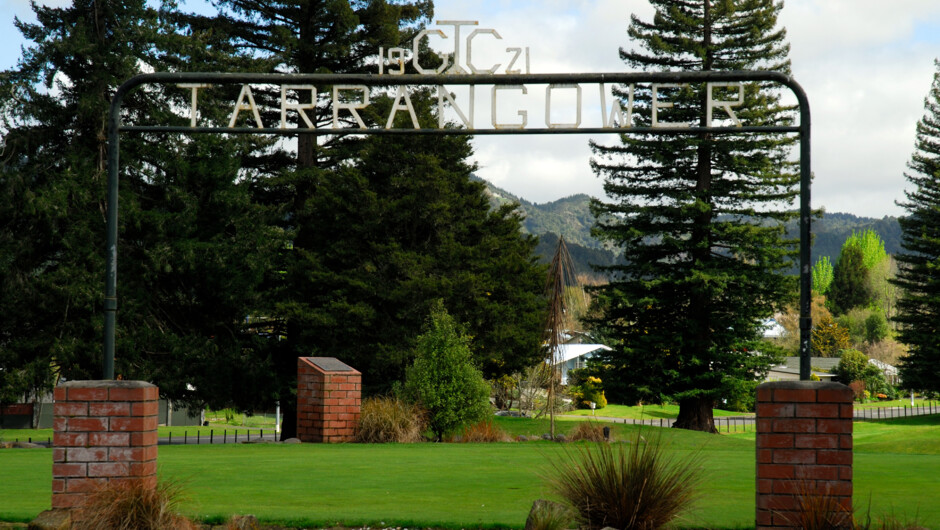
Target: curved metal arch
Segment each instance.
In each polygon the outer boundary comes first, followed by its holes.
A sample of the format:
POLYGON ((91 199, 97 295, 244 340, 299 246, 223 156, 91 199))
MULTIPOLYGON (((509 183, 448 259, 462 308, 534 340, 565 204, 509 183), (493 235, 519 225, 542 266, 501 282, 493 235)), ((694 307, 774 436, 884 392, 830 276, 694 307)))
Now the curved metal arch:
POLYGON ((800 141, 800 380, 810 380, 811 284, 811 208, 810 204, 811 164, 811 118, 808 97, 800 85, 790 76, 777 72, 755 71, 726 71, 722 72, 657 72, 545 74, 413 75, 206 73, 154 73, 138 75, 126 81, 117 89, 112 100, 108 123, 108 195, 105 295, 103 305, 105 316, 103 355, 103 379, 114 379, 115 332, 117 305, 117 248, 118 228, 119 140, 121 132, 146 132, 265 134, 287 135, 384 134, 476 135, 487 134, 595 134, 604 133, 633 134, 685 134, 703 132, 717 134, 744 133, 798 133, 800 141), (701 127, 672 128, 668 127, 485 129, 370 129, 366 128, 322 129, 229 128, 156 126, 124 126, 121 122, 121 108, 125 95, 136 88, 148 84, 211 83, 226 84, 257 84, 280 85, 310 83, 322 85, 353 84, 369 86, 405 86, 567 84, 574 83, 621 84, 642 83, 679 84, 697 82, 773 82, 788 87, 797 99, 800 117, 799 126, 701 127))

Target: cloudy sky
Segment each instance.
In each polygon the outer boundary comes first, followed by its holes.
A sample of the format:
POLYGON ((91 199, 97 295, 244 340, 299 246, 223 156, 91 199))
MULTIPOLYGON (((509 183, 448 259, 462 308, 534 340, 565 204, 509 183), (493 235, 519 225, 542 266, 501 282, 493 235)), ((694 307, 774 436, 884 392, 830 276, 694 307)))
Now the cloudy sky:
MULTIPOLYGON (((934 60, 940 57, 940 3, 936 0, 786 0, 780 22, 788 31, 793 75, 809 96, 812 114, 813 205, 830 211, 877 217, 902 213, 895 202, 903 198, 905 166, 912 152, 916 124, 923 114, 923 103, 935 71, 934 60)), ((480 28, 495 28, 503 38, 499 45, 529 47, 531 73, 616 72, 625 69, 617 54, 620 46, 630 47, 625 31, 632 13, 648 20, 652 11, 646 0, 435 0, 436 20, 477 20, 480 28)), ((546 202, 577 193, 602 196, 601 180, 590 171, 586 136, 477 137, 475 143, 480 176, 530 201, 546 202)), ((14 66, 22 43, 11 23, 14 15, 29 19, 28 0, 0 0, 0 69, 14 66)), ((473 58, 485 66, 502 59, 489 59, 481 36, 473 58)), ((477 121, 488 121, 488 104, 478 105, 477 121)), ((563 101, 555 121, 568 121, 563 101)), ((188 0, 183 8, 200 8, 201 0, 188 0)), ((531 113, 530 127, 541 120, 531 113)), ((452 36, 452 28, 440 27, 452 36)), ((586 94, 584 108, 591 105, 586 94)))

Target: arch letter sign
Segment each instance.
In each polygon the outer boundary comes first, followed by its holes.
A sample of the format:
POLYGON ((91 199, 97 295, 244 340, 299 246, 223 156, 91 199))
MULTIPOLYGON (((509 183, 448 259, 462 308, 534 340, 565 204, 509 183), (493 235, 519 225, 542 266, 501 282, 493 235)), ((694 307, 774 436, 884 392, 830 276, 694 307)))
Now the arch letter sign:
MULTIPOLYGON (((502 39, 494 29, 473 29, 462 42, 458 30, 477 23, 465 21, 442 21, 438 24, 454 26, 455 41, 452 53, 439 54, 442 63, 432 70, 418 55, 419 47, 380 49, 376 74, 279 74, 155 73, 136 76, 119 87, 112 101, 109 122, 108 169, 107 268, 105 295, 104 379, 114 378, 114 338, 117 304, 116 294, 119 137, 121 132, 156 132, 296 135, 375 134, 487 135, 510 134, 685 134, 794 133, 800 136, 800 332, 801 380, 810 378, 810 111, 805 91, 790 77, 780 73, 752 71, 720 72, 540 74, 528 74, 529 48, 507 47, 505 63, 480 64, 471 57, 475 41, 502 39), (175 85, 189 91, 190 106, 179 111, 189 117, 189 126, 123 125, 120 120, 123 96, 138 86, 153 85, 175 85), (801 118, 798 126, 752 126, 739 120, 734 108, 742 103, 744 83, 776 83, 790 89, 797 99, 801 118), (707 104, 704 125, 658 121, 657 111, 672 106, 659 90, 691 83, 706 83, 707 104), (231 104, 232 113, 227 127, 207 126, 198 122, 199 91, 214 85, 240 85, 239 95, 231 104), (409 96, 415 88, 430 89, 436 94, 442 117, 436 127, 420 127, 409 96), (652 96, 652 121, 650 126, 632 127, 633 92, 636 85, 649 86, 652 96), (251 88, 263 86, 281 88, 281 97, 273 114, 278 120, 263 122, 251 88), (363 122, 360 111, 368 107, 377 88, 394 98, 388 114, 372 127, 363 122), (543 117, 529 110, 507 110, 496 103, 534 97, 541 90, 546 106, 543 117), (334 114, 327 127, 315 127, 307 112, 328 99, 334 114), (475 119, 477 98, 488 94, 489 105, 486 123, 475 119), (457 102, 446 86, 468 86, 469 100, 457 102), (628 97, 606 99, 610 85, 620 85, 628 97), (447 106, 457 117, 458 128, 444 122, 443 109, 447 106), (581 105, 587 94, 599 94, 599 103, 591 108, 581 105), (410 126, 400 129, 393 126, 399 113, 410 126), (404 74, 404 64, 410 60, 419 74, 404 74), (596 120, 599 126, 582 126, 585 117, 596 120), (288 127, 289 122, 304 123, 306 128, 288 127)), ((425 30, 420 37, 447 37, 441 30, 425 30)))

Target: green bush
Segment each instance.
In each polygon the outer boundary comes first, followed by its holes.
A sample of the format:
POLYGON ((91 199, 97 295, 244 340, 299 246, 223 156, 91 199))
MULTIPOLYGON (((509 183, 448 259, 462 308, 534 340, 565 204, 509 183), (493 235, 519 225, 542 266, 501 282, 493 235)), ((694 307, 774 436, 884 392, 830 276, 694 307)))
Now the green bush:
POLYGON ((438 441, 463 426, 482 421, 492 413, 489 401, 490 388, 479 371, 473 364, 469 345, 471 339, 459 329, 458 325, 445 309, 442 301, 438 300, 432 308, 426 332, 417 338, 415 363, 407 369, 403 395, 428 411, 428 427, 438 441))
POLYGON ((865 336, 866 340, 869 344, 873 344, 886 338, 889 333, 889 326, 886 318, 884 314, 881 310, 873 310, 865 321, 865 336))
POLYGON ((421 441, 425 426, 424 411, 415 404, 406 402, 397 398, 380 396, 364 399, 361 404, 360 418, 356 435, 356 441, 363 443, 411 443, 421 441))
POLYGON ((684 511, 690 508, 697 495, 703 477, 697 456, 677 458, 667 456, 658 440, 647 442, 638 433, 632 443, 578 445, 553 462, 553 474, 548 477, 548 485, 556 494, 567 502, 577 514, 582 527, 592 529, 611 527, 619 529, 656 529, 671 523, 684 511))
POLYGON ((567 392, 575 402, 575 406, 580 409, 591 409, 590 405, 593 401, 596 409, 601 409, 607 406, 607 402, 602 385, 601 379, 593 376, 585 376, 578 385, 569 385, 567 392))
POLYGON ((723 384, 722 389, 722 394, 720 399, 721 407, 725 410, 739 412, 754 412, 756 400, 756 387, 760 382, 728 378, 723 384))

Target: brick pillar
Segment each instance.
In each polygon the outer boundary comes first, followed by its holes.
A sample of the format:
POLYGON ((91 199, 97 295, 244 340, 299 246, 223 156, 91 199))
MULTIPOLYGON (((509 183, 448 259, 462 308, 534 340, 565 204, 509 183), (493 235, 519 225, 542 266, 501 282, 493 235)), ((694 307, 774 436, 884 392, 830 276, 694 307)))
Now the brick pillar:
POLYGON ((851 513, 852 507, 852 443, 853 392, 845 385, 829 382, 783 381, 760 384, 757 388, 757 469, 756 522, 757 528, 795 528, 801 497, 814 494, 827 497, 851 513))
POLYGON ((157 434, 158 388, 152 384, 140 381, 71 381, 55 387, 52 496, 52 508, 71 508, 81 504, 85 497, 97 488, 116 481, 139 481, 150 487, 157 487, 157 434))
POLYGON ((353 441, 360 414, 361 394, 361 373, 334 358, 318 357, 300 357, 298 361, 298 383, 297 434, 300 441, 331 443, 353 441))

